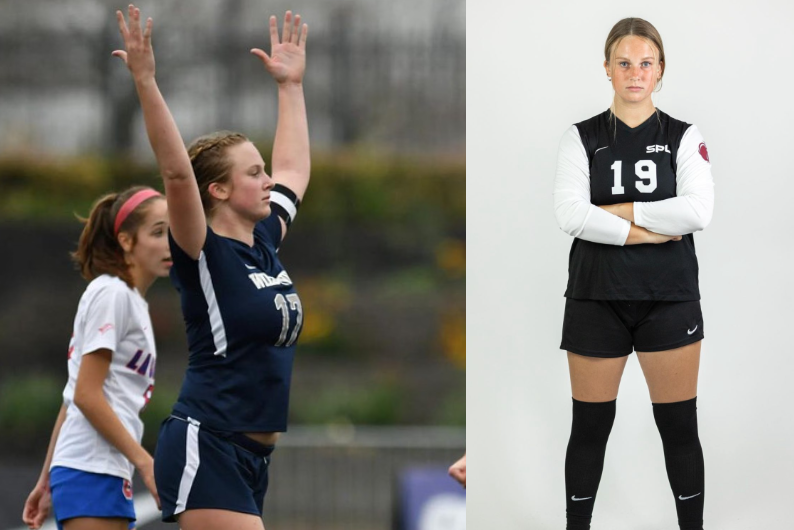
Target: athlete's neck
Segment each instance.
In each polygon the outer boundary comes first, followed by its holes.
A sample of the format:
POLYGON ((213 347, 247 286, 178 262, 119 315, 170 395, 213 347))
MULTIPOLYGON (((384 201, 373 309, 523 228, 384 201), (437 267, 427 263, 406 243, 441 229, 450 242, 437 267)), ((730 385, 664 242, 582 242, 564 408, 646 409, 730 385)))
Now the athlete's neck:
POLYGON ((637 103, 624 101, 616 96, 613 101, 611 109, 617 118, 630 127, 633 128, 645 122, 656 110, 650 97, 643 101, 637 103))
POLYGON ((220 208, 212 217, 208 219, 208 224, 217 235, 237 240, 246 244, 253 247, 254 241, 253 234, 255 223, 242 218, 225 208, 220 208))
POLYGON ((129 270, 133 281, 133 285, 137 290, 144 299, 149 288, 154 282, 156 280, 156 276, 149 274, 132 264, 131 263, 129 270))

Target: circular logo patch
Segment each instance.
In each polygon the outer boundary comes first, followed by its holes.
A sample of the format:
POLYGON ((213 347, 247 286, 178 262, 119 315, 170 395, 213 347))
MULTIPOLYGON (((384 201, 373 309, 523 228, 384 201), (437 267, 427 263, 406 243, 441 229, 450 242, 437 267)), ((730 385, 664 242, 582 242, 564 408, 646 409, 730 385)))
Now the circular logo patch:
POLYGON ((125 479, 123 482, 122 490, 125 498, 129 500, 133 500, 133 494, 132 485, 130 481, 125 479))
POLYGON ((699 146, 699 152, 702 157, 702 158, 708 162, 710 162, 708 152, 705 143, 701 142, 699 146))

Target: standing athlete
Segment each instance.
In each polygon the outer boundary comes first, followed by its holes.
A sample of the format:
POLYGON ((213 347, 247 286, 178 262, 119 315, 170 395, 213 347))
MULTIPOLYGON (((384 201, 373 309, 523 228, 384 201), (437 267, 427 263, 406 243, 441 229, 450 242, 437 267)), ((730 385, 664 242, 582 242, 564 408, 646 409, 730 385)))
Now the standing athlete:
POLYGON ((95 203, 80 237, 77 251, 72 254, 89 284, 79 302, 68 352, 68 382, 63 392, 64 402, 58 415, 40 477, 24 507, 23 520, 31 529, 39 528, 53 507, 59 530, 124 530, 134 527, 135 517, 131 481, 135 468, 157 501, 152 458, 140 444, 144 426, 138 415, 151 398, 154 384, 156 349, 145 294, 156 278, 168 275, 171 261, 167 238, 168 222, 166 201, 160 193, 150 188, 135 187, 121 193, 105 195, 95 203))
POLYGON ((697 383, 701 344, 704 334, 693 233, 705 228, 711 220, 714 198, 708 150, 698 129, 655 108, 651 96, 660 87, 666 64, 661 36, 648 21, 629 17, 614 25, 606 41, 604 66, 615 93, 611 109, 571 127, 561 140, 554 193, 555 211, 560 228, 575 238, 571 248, 561 348, 567 350, 573 398, 573 419, 565 466, 568 530, 589 529, 607 443, 615 415, 619 383, 629 354, 636 351, 649 388, 655 420, 663 442, 666 467, 681 530, 703 529, 704 467, 696 414, 697 383))
POLYGON ((300 24, 300 17, 287 11, 280 39, 275 16, 270 18, 271 54, 258 49, 252 50, 278 85, 279 112, 273 151, 272 179, 267 173, 260 152, 240 133, 220 132, 196 139, 187 149, 155 81, 155 61, 151 45, 152 19, 142 29, 139 9, 129 5, 128 24, 121 12, 116 14, 126 50, 114 52, 130 69, 142 107, 145 124, 165 185, 170 221, 170 242, 174 263, 171 278, 179 292, 188 337, 189 361, 181 392, 170 418, 163 422, 155 455, 155 473, 164 521, 177 521, 183 530, 263 529, 261 511, 267 486, 270 456, 280 432, 286 431, 288 401, 295 345, 302 326, 303 309, 292 282, 276 253, 307 188, 310 174, 309 136, 302 84, 308 26, 300 24))

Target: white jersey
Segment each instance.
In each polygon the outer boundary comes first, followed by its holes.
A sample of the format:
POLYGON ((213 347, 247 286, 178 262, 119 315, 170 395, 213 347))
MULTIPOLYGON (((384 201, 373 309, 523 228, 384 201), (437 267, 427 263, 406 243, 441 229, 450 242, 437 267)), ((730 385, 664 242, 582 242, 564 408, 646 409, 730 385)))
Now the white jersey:
POLYGON ((63 393, 67 414, 56 444, 51 467, 62 466, 90 472, 112 475, 131 480, 134 469, 128 459, 97 432, 73 401, 76 382, 82 357, 100 349, 109 349, 112 353, 112 360, 103 387, 105 398, 130 435, 140 443, 143 433, 143 424, 138 415, 149 401, 153 389, 156 357, 155 343, 147 303, 136 289, 132 289, 122 280, 114 276, 102 275, 90 283, 80 300, 74 323, 73 334, 69 349, 68 371, 69 379, 63 393))

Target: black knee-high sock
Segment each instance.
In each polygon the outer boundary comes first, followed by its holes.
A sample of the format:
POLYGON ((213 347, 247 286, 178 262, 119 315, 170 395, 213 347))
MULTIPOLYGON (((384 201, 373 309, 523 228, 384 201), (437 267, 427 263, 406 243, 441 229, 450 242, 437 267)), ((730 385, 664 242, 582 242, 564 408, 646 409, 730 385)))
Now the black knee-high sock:
POLYGON ((670 484, 674 495, 679 524, 681 530, 703 530, 704 484, 704 466, 703 453, 698 434, 696 406, 696 398, 676 403, 653 404, 654 417, 662 439, 667 472, 670 484))
POLYGON ((602 473, 607 442, 613 425, 616 409, 616 400, 598 403, 583 402, 573 399, 573 416, 571 434, 566 454, 565 471, 567 520, 567 530, 589 530, 596 495, 602 473))

